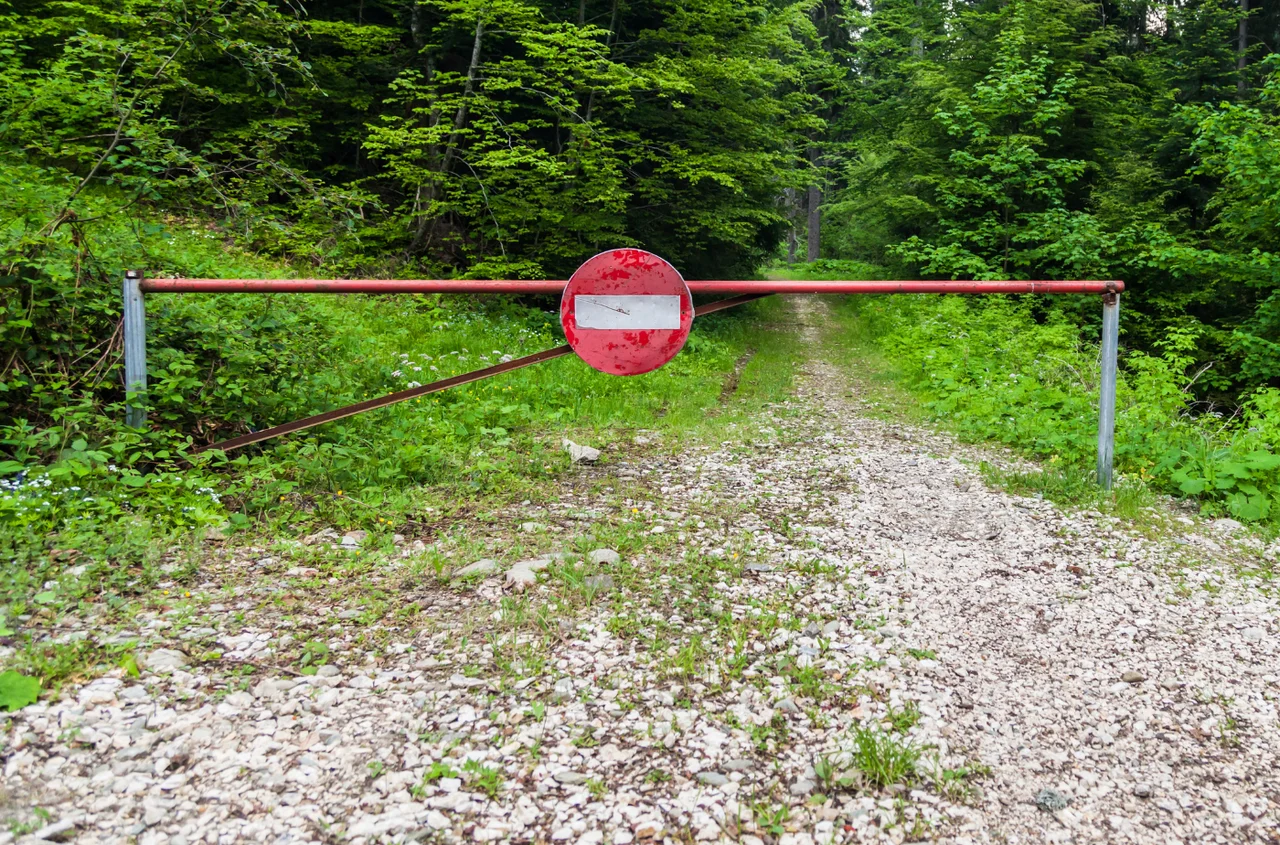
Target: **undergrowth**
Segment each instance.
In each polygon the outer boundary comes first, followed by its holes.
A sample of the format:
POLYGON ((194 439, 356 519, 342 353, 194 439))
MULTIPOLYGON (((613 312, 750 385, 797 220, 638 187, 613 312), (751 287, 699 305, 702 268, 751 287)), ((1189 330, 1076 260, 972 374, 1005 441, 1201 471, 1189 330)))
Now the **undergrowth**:
MULTIPOLYGON (((840 331, 874 347, 897 382, 919 399, 924 415, 943 422, 966 440, 1001 442, 1042 461, 1044 473, 1005 478, 1012 485, 1078 501, 1098 498, 1094 473, 1097 440, 1098 334, 1096 326, 1079 325, 1079 304, 1069 307, 1047 297, 898 296, 833 297, 831 303, 840 331)), ((1248 397, 1239 408, 1206 407, 1196 402, 1192 387, 1201 374, 1191 366, 1198 334, 1188 330, 1168 333, 1154 355, 1125 349, 1123 336, 1116 425, 1116 490, 1109 498, 1113 507, 1136 514, 1157 491, 1193 499, 1206 516, 1223 516, 1276 526, 1280 517, 1280 390, 1265 387, 1248 397)), ((821 261, 813 273, 801 265, 779 273, 794 278, 876 278, 875 266, 821 261)))

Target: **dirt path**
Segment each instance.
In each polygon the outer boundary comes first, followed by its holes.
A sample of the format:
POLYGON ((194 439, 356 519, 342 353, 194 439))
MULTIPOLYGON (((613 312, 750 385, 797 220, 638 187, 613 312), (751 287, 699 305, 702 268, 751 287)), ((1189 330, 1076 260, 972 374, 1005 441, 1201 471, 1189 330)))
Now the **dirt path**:
MULTIPOLYGON (((503 574, 519 544, 488 579, 456 587, 420 586, 411 546, 383 563, 414 603, 369 625, 376 635, 353 641, 354 614, 314 607, 290 616, 231 617, 246 601, 213 611, 192 629, 157 621, 145 630, 183 654, 154 657, 144 678, 108 677, 14 716, 3 781, 11 795, 36 795, 78 841, 186 842, 561 841, 585 844, 643 841, 844 842, 1280 842, 1277 600, 1235 573, 1260 552, 1160 516, 1138 527, 991 491, 973 470, 974 452, 938 435, 869 416, 856 386, 824 356, 821 302, 797 300, 797 316, 815 357, 804 365, 795 396, 717 445, 635 453, 580 472, 557 496, 505 516, 517 535, 539 537, 543 553, 519 575, 503 574), (264 661, 295 646, 303 630, 329 632, 330 662, 315 675, 261 671, 241 690, 225 661, 264 661), (195 661, 196 642, 219 649, 222 663, 195 661)), ((292 544, 271 558, 283 585, 317 563, 312 548, 292 544)), ((334 546, 333 559, 366 553, 334 546)))

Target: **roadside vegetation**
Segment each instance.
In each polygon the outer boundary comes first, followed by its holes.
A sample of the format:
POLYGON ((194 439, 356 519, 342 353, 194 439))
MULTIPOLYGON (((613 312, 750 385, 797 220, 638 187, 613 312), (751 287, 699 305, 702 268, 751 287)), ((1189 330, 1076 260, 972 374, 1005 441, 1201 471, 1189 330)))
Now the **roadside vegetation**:
MULTIPOLYGON (((1097 297, 981 297, 896 295, 847 297, 831 301, 838 323, 836 342, 850 346, 845 366, 870 370, 859 375, 892 383, 920 401, 914 410, 904 401, 901 409, 938 422, 968 441, 1001 443, 1037 460, 1043 469, 1032 473, 992 473, 993 481, 1079 503, 1097 500, 1095 473, 1099 365, 1097 331, 1082 330, 1075 318, 1081 303, 1097 306, 1097 297)), ((1235 408, 1197 403, 1193 388, 1203 369, 1195 364, 1196 333, 1171 333, 1149 353, 1123 343, 1123 305, 1121 371, 1117 395, 1115 502, 1150 501, 1152 494, 1167 494, 1192 500, 1205 515, 1263 524, 1270 531, 1280 524, 1280 456, 1273 451, 1280 438, 1280 390, 1263 387, 1235 408)), ((887 278, 885 268, 851 261, 828 260, 773 268, 772 275, 782 278, 887 278)))
MULTIPOLYGON (((206 351, 225 361, 195 394, 235 405, 254 428, 474 369, 563 343, 553 302, 426 296, 231 296, 150 297, 149 323, 160 336, 181 329, 228 339, 215 352, 196 347, 185 355, 156 341, 152 425, 138 433, 119 425, 120 404, 63 405, 43 429, 18 419, 3 434, 15 453, 0 498, 0 554, 11 563, 0 572, 1 633, 15 649, 11 662, 47 690, 88 673, 134 661, 131 641, 62 643, 45 636, 69 616, 89 614, 105 630, 128 630, 137 613, 158 607, 196 618, 218 594, 192 593, 197 571, 210 572, 208 539, 227 539, 234 545, 293 543, 320 529, 367 532, 366 547, 392 552, 394 535, 431 538, 455 547, 444 557, 434 545, 418 557, 413 572, 447 583, 453 570, 488 552, 470 537, 473 521, 543 496, 571 467, 564 438, 600 447, 605 462, 638 435, 658 449, 680 449, 704 437, 719 438, 754 409, 785 396, 796 357, 792 338, 780 328, 779 302, 766 301, 701 318, 677 361, 651 374, 625 379, 603 375, 572 356, 563 358, 226 455, 192 455, 193 440, 222 437, 218 411, 183 404, 195 357, 206 351)), ((301 556, 297 589, 314 590, 335 576, 360 594, 350 598, 378 619, 403 603, 386 603, 385 572, 355 567, 341 554, 301 556)), ((0 708, 12 679, 15 707, 34 699, 34 690, 18 675, 0 677, 0 708)), ((274 269, 245 260, 245 274, 274 269)), ((608 538, 625 551, 625 538, 608 538)))
MULTIPOLYGON (((602 827, 569 819, 625 796, 628 841, 784 838, 809 825, 822 842, 873 825, 896 840, 921 841, 976 824, 955 805, 982 805, 986 826, 1024 814, 1033 779, 1079 777, 1078 818, 1117 819, 1100 802, 1158 795, 1114 776, 1116 759, 1154 736, 1184 759, 1248 747, 1238 661, 1268 640, 1267 621, 1249 609, 1212 650, 1138 630, 1183 628, 1186 598, 1219 594, 1225 569, 1273 585, 1280 496, 1280 5, 1233 0, 408 0, 77 0, 0 0, 0 707, 9 840, 33 833, 203 837, 175 825, 251 823, 258 838, 367 838, 374 817, 414 799, 426 816, 386 834, 566 839, 602 827), (789 304, 778 296, 703 317, 671 364, 638 378, 607 377, 572 355, 225 454, 204 448, 233 437, 562 345, 556 297, 148 294, 146 425, 126 428, 120 298, 125 269, 155 277, 564 279, 591 254, 628 245, 662 254, 689 279, 1124 279, 1114 491, 1095 484, 1099 306, 1096 297, 862 296, 789 304), (1062 512, 1033 500, 1007 510, 948 455, 923 457, 898 425, 863 427, 856 413, 929 424, 1030 459, 980 467, 991 486, 1077 505, 1062 512), (1096 708, 1099 682, 1173 700, 1197 691, 1203 715, 1129 729, 1096 708), (1165 495, 1241 538, 1207 543, 1225 566, 1202 567, 1165 495), (1017 736, 1075 750, 1068 768, 1029 760, 1017 736), (643 803, 706 825, 665 828, 630 814, 643 803), (1111 605, 1122 598, 1139 617, 1118 649, 1111 605), (207 776, 245 788, 206 807, 207 776), (39 804, 61 787, 76 812, 57 818, 39 804), (1019 725, 1058 706, 1089 719, 1019 725), (1052 660, 1065 629, 1080 640, 1067 666, 1052 660), (131 796, 117 806, 76 804, 94 791, 131 796), (575 465, 568 440, 601 453, 575 465), (439 795, 485 802, 484 817, 439 795), (929 487, 927 508, 900 493, 929 487)), ((1240 831, 1264 817, 1249 796, 1223 791, 1217 804, 1240 831)), ((1187 776, 1175 794, 1161 770, 1157 804, 1204 810, 1187 776)))

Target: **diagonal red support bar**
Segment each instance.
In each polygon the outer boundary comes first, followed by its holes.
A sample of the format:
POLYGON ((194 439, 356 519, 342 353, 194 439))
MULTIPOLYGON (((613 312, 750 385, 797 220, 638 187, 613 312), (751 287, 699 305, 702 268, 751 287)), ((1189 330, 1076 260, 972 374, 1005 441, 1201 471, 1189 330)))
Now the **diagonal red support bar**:
MULTIPOLYGON (((570 345, 559 347, 519 358, 478 370, 379 397, 266 429, 242 435, 196 449, 192 453, 218 450, 229 451, 279 436, 304 430, 329 422, 480 380, 566 355, 573 351, 570 345)), ((744 304, 768 294, 750 294, 699 305, 695 313, 700 316, 744 304)))
MULTIPOLYGON (((566 284, 564 280, 327 280, 305 279, 262 280, 244 279, 146 279, 139 284, 143 293, 353 293, 376 294, 403 293, 443 293, 464 294, 487 293, 520 294, 561 294, 566 284)), ((746 281, 708 280, 687 282, 691 293, 730 295, 753 294, 884 294, 907 293, 947 294, 1100 294, 1122 292, 1125 284, 1120 281, 864 281, 854 280, 818 281, 746 281)))

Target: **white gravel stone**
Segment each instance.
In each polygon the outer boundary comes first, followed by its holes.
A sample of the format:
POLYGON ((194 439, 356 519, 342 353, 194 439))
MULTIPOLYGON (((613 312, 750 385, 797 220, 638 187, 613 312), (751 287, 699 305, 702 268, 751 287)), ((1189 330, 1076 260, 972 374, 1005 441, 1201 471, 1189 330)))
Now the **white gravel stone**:
POLYGON ((562 442, 563 448, 568 452, 573 463, 593 463, 599 460, 601 454, 600 450, 593 447, 578 444, 566 438, 562 442))
POLYGON ((461 568, 454 573, 454 578, 465 578, 479 576, 485 576, 494 573, 499 570, 499 565, 497 561, 490 559, 481 559, 461 568))
POLYGON ((504 583, 507 588, 517 592, 521 592, 537 584, 537 576, 535 572, 522 566, 514 566, 504 574, 504 583))
POLYGON ((179 650, 167 648, 159 648, 144 654, 140 662, 145 669, 154 672, 170 672, 187 666, 190 661, 187 655, 179 650))

